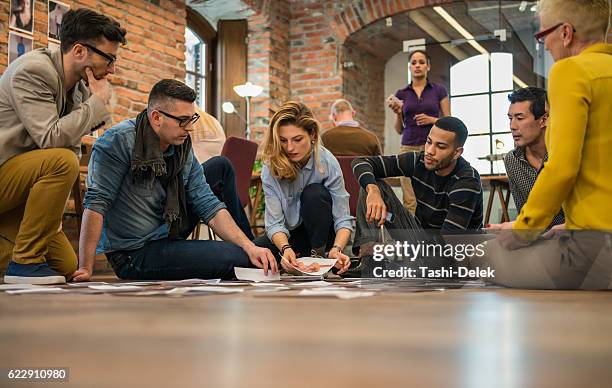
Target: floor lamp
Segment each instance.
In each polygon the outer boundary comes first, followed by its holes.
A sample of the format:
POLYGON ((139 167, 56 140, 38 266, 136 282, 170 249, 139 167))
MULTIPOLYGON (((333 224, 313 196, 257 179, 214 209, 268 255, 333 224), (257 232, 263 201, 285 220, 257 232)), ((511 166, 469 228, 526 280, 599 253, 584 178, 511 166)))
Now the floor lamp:
POLYGON ((234 91, 241 97, 246 98, 246 131, 245 136, 247 140, 250 140, 250 101, 251 97, 255 97, 259 95, 263 91, 263 87, 255 85, 250 82, 246 82, 245 84, 241 85, 237 85, 233 87, 234 91))

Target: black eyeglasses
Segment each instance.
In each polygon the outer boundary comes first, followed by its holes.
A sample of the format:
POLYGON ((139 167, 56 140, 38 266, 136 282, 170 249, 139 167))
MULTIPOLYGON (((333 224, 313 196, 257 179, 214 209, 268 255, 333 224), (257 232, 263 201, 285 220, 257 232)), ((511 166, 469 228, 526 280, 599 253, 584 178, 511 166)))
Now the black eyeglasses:
MULTIPOLYGON (((534 37, 538 43, 543 44, 546 36, 547 36, 557 29, 559 27, 566 23, 565 22, 561 22, 545 30, 539 32, 534 35, 534 37)), ((572 27, 573 32, 575 33, 576 29, 572 27)))
POLYGON ((200 118, 200 114, 196 113, 192 116, 188 117, 182 116, 183 117, 178 117, 158 109, 159 112, 164 115, 170 118, 177 120, 179 123, 179 127, 184 128, 191 123, 195 123, 200 118))
POLYGON ((116 57, 113 56, 100 50, 93 46, 86 43, 79 42, 79 44, 86 47, 107 60, 108 62, 107 66, 109 67, 116 61, 116 57))

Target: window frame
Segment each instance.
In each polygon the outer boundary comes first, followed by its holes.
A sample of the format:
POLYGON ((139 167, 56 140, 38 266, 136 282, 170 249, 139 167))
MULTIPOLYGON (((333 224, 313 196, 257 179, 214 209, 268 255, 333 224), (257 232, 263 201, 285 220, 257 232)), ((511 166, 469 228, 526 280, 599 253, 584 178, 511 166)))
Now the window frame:
POLYGON ((188 28, 205 43, 205 55, 204 72, 199 74, 193 71, 186 71, 185 78, 189 75, 193 75, 196 77, 204 77, 205 99, 204 111, 210 113, 215 111, 216 107, 216 70, 215 66, 216 60, 216 55, 217 33, 208 21, 196 11, 190 7, 186 7, 187 12, 186 23, 186 28, 188 28))
MULTIPOLYGON (((468 134, 468 138, 483 137, 488 137, 489 148, 487 156, 496 153, 494 138, 497 136, 511 134, 511 132, 509 128, 503 131, 494 131, 493 114, 493 101, 494 95, 509 94, 513 92, 513 89, 492 91, 492 61, 490 55, 487 60, 488 70, 488 90, 480 92, 457 94, 453 94, 452 88, 449 93, 449 101, 451 105, 451 112, 452 110, 452 100, 456 98, 478 96, 488 96, 488 131, 486 132, 474 134, 468 134)), ((505 174, 505 166, 501 166, 503 171, 497 171, 495 163, 503 163, 503 161, 488 161, 489 165, 489 171, 485 173, 486 172, 479 171, 481 176, 505 174)), ((511 54, 513 59, 514 53, 500 52, 499 53, 511 54)), ((497 52, 493 52, 488 55, 496 54, 497 52)), ((515 87, 514 81, 512 86, 515 87)), ((452 80, 450 82, 452 86, 452 80)))

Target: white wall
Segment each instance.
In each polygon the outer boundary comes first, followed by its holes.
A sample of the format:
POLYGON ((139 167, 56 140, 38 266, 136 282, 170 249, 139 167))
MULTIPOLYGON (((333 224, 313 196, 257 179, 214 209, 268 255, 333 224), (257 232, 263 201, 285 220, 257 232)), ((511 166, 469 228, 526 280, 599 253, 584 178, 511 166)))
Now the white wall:
POLYGON ((390 94, 394 94, 397 90, 405 87, 408 83, 408 54, 401 51, 389 59, 385 67, 385 83, 384 87, 385 95, 385 144, 383 152, 387 155, 399 153, 401 141, 401 136, 396 133, 394 126, 396 115, 390 109, 386 107, 386 99, 390 94))
MULTIPOLYGON (((397 90, 405 87, 408 83, 408 55, 403 52, 399 52, 390 58, 385 67, 385 83, 384 87, 385 93, 385 98, 391 94, 394 94, 397 90)), ((401 136, 396 133, 394 126, 396 116, 390 109, 385 108, 385 146, 383 152, 385 155, 398 154, 401 142, 401 136)), ((490 223, 496 223, 501 221, 501 208, 498 198, 495 198, 492 208, 490 223)), ((516 209, 512 197, 509 206, 509 211, 511 219, 516 218, 516 209)), ((489 194, 489 190, 485 190, 483 197, 485 212, 489 194)), ((393 189, 400 200, 402 198, 401 189, 395 188, 393 189)))

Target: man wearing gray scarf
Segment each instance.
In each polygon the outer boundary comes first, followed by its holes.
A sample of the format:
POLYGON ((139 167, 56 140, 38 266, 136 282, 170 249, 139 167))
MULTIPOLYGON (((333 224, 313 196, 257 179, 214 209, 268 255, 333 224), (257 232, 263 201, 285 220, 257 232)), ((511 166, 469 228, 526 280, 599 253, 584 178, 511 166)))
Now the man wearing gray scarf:
POLYGON ((277 272, 276 262, 269 250, 256 247, 238 227, 227 210, 225 204, 217 199, 206 182, 202 167, 194 156, 189 135, 199 117, 194 108, 195 91, 180 81, 166 79, 157 83, 151 91, 147 108, 133 120, 126 120, 107 130, 94 146, 88 170, 88 190, 85 196, 85 209, 81 231, 78 269, 73 276, 74 281, 87 281, 92 276, 95 253, 105 253, 117 276, 123 279, 142 280, 174 280, 190 278, 232 278, 234 266, 242 267, 253 266, 277 272), (200 220, 208 224, 223 241, 185 239, 200 220))

